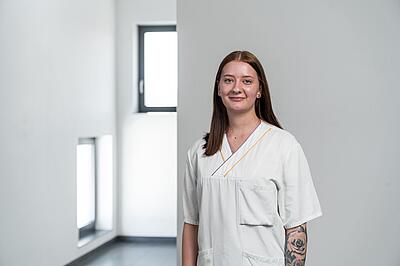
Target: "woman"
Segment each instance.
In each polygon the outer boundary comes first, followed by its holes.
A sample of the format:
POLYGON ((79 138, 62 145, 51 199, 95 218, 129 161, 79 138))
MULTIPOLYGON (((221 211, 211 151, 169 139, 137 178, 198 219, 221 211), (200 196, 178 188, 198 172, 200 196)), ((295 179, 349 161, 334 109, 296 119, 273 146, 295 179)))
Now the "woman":
POLYGON ((300 145, 292 134, 282 128, 273 112, 266 76, 258 59, 248 51, 235 51, 226 56, 221 63, 217 72, 214 88, 213 111, 210 132, 193 144, 187 152, 183 199, 184 223, 182 245, 183 257, 183 266, 206 266, 305 265, 307 241, 306 222, 322 215, 306 158, 300 145))

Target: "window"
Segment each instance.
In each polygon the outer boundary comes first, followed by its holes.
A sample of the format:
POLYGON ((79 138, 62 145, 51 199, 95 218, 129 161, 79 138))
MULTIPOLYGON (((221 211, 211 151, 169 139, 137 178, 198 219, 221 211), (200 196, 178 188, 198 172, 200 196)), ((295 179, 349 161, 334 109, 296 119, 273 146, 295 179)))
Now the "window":
POLYGON ((176 26, 139 26, 139 112, 155 112, 159 111, 164 112, 176 112, 177 100, 177 86, 178 80, 177 75, 178 65, 177 50, 177 37, 176 26))
POLYGON ((112 135, 103 135, 103 136, 87 138, 79 138, 76 148, 76 162, 77 196, 77 213, 78 247, 82 247, 96 238, 112 230, 113 226, 113 191, 114 187, 113 182, 114 171, 113 140, 112 135))
POLYGON ((96 184, 95 161, 95 142, 93 138, 81 138, 77 147, 77 211, 77 224, 79 231, 79 239, 95 231, 96 203, 96 197, 95 188, 96 184))

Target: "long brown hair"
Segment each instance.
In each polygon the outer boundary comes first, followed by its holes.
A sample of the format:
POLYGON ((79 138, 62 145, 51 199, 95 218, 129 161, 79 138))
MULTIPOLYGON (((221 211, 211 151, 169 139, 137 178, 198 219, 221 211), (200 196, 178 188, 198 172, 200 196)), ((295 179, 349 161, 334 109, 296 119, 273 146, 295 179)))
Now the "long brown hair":
POLYGON ((257 73, 261 90, 261 97, 256 99, 255 106, 255 112, 257 117, 280 128, 282 128, 273 112, 269 89, 265 73, 261 64, 254 54, 247 51, 234 51, 227 55, 220 64, 215 79, 213 97, 213 113, 210 128, 210 132, 205 134, 203 138, 206 142, 203 146, 205 156, 210 156, 216 153, 219 149, 222 143, 224 133, 229 125, 229 121, 226 108, 218 94, 218 85, 223 67, 228 63, 232 61, 238 61, 248 63, 257 73))

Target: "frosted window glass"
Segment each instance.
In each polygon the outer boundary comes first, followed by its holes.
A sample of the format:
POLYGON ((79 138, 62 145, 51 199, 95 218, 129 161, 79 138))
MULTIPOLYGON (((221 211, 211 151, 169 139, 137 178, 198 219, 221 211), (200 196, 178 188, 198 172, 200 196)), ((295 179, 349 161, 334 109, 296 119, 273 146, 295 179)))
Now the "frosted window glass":
POLYGON ((77 225, 79 229, 91 223, 95 220, 95 153, 94 144, 78 144, 77 147, 77 225))
POLYGON ((177 65, 178 61, 177 54, 177 32, 146 32, 144 35, 144 67, 145 105, 152 107, 160 107, 177 106, 177 65))

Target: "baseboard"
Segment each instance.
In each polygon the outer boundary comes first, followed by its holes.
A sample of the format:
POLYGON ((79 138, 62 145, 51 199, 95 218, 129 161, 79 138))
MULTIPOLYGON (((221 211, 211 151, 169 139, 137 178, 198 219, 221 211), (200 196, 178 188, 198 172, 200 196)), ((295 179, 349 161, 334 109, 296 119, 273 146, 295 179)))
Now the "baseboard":
POLYGON ((147 237, 129 236, 118 236, 116 237, 118 241, 122 241, 138 243, 176 243, 176 237, 147 237))

